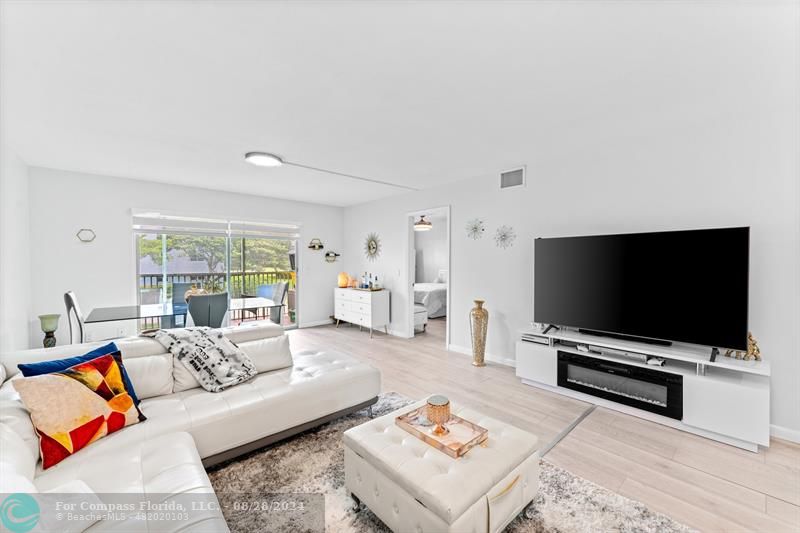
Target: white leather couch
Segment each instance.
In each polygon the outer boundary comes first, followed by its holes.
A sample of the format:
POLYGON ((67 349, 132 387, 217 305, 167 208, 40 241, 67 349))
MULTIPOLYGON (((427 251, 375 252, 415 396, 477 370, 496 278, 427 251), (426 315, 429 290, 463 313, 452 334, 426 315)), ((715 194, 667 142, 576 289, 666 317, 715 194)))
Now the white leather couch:
MULTIPOLYGON (((259 373, 254 379, 217 393, 207 392, 188 379, 185 369, 155 339, 133 337, 116 340, 146 420, 99 440, 47 470, 42 470, 38 449, 38 440, 28 414, 11 383, 18 376, 17 363, 57 359, 85 353, 103 343, 64 346, 3 354, 0 358, 3 383, 0 387, 0 493, 60 491, 75 480, 82 480, 94 493, 183 494, 214 492, 203 467, 249 451, 374 403, 380 391, 380 374, 378 370, 349 356, 337 353, 304 352, 293 354, 293 367, 259 373)), ((267 320, 224 329, 226 336, 242 347, 284 334, 283 329, 267 320)), ((207 510, 193 514, 189 529, 207 531, 225 531, 227 527, 219 511, 207 510)), ((91 529, 120 529, 120 524, 97 522, 91 529)), ((156 530, 144 523, 125 526, 125 530, 156 530)))

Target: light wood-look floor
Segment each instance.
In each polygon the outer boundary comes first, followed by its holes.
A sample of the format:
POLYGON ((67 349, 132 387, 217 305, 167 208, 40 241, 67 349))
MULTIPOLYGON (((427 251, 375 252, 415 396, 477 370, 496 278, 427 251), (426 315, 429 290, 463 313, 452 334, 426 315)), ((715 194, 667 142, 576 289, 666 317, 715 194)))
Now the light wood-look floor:
MULTIPOLYGON (((770 447, 755 454, 598 406, 546 455, 547 460, 577 475, 638 501, 679 521, 704 531, 800 531, 800 445, 773 439, 770 447)), ((292 350, 307 349, 336 350, 354 355, 382 370, 383 391, 394 391, 420 400, 436 392, 538 435, 542 443, 549 442, 590 406, 586 403, 522 384, 512 368, 491 363, 483 368, 472 367, 468 356, 444 350, 444 319, 429 320, 428 331, 411 339, 403 339, 376 332, 371 341, 367 331, 343 324, 338 328, 328 326, 291 331, 292 350)))

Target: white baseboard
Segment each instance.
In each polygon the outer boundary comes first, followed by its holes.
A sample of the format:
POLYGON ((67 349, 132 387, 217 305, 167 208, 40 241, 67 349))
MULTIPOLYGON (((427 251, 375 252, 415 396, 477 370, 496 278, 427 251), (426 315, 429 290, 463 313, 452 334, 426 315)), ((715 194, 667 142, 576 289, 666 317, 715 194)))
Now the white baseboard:
MULTIPOLYGON (((388 333, 389 335, 407 339, 413 338, 413 335, 409 336, 406 331, 402 330, 389 328, 388 333)), ((375 331, 380 331, 380 329, 379 329, 375 331)))
MULTIPOLYGON (((486 352, 485 356, 485 360, 511 367, 515 367, 516 365, 515 359, 500 356, 486 352)), ((446 348, 450 351, 470 356, 472 356, 472 350, 473 349, 453 344, 451 344, 446 348)))
POLYGON ((304 322, 298 325, 298 328, 307 328, 320 326, 332 324, 333 320, 329 319, 325 319, 325 320, 310 322, 304 322))
POLYGON ((785 440, 796 443, 800 443, 800 431, 780 426, 774 425, 770 425, 770 435, 773 437, 785 440))

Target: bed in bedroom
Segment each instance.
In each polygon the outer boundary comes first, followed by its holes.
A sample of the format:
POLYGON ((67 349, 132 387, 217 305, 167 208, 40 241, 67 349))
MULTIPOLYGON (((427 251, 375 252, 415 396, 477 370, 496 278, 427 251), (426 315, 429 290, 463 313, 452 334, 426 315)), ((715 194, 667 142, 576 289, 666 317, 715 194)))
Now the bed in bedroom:
POLYGON ((414 302, 424 306, 428 313, 428 318, 435 318, 447 316, 447 270, 441 270, 435 282, 429 283, 414 283, 414 302))

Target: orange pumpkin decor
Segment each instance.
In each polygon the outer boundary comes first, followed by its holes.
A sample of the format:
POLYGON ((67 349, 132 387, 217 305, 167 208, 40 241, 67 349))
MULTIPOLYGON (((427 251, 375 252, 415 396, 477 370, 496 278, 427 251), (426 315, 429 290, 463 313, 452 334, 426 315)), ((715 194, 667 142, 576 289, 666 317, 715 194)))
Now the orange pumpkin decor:
POLYGON ((342 272, 338 274, 338 287, 341 288, 347 288, 349 284, 350 280, 350 278, 348 274, 344 272, 342 272))

